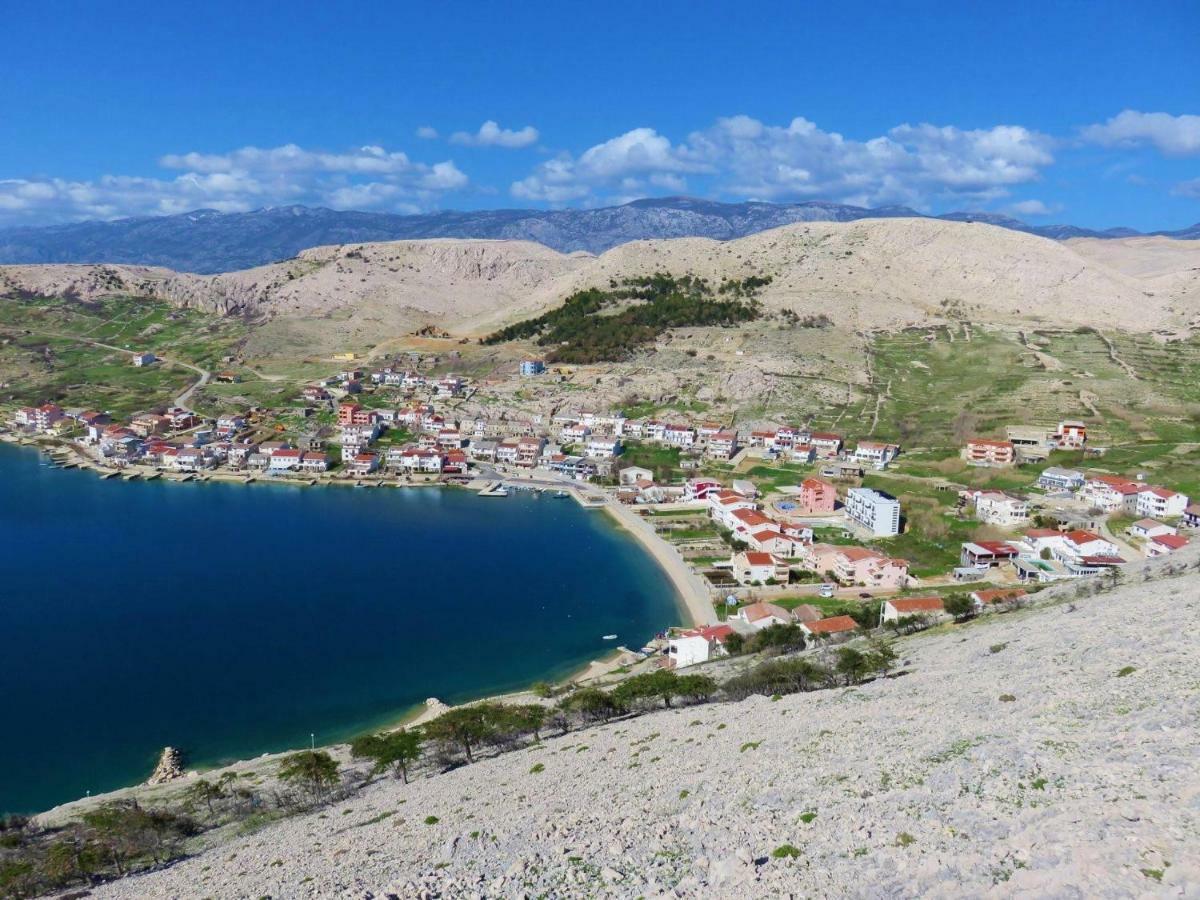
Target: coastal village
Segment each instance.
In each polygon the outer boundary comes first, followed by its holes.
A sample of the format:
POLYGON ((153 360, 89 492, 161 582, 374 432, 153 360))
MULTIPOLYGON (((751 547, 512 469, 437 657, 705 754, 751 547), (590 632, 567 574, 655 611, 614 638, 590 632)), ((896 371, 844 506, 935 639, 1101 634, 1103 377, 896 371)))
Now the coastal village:
MULTIPOLYGON (((945 618, 947 596, 966 594, 976 609, 1012 602, 1048 583, 1103 575, 1183 548, 1200 522, 1200 507, 1185 494, 1137 472, 1111 472, 1084 421, 1010 425, 1003 436, 968 437, 955 449, 945 476, 927 462, 929 454, 892 443, 777 422, 731 423, 681 415, 669 419, 582 408, 559 408, 548 414, 490 414, 481 393, 488 385, 433 368, 441 361, 413 353, 367 370, 345 353, 341 370, 298 388, 294 407, 284 410, 255 406, 209 416, 176 404, 117 418, 96 409, 64 409, 50 402, 11 411, 2 438, 47 444, 60 466, 96 468, 106 478, 335 484, 363 487, 454 485, 499 499, 520 488, 608 509, 664 566, 688 606, 693 628, 676 629, 656 646, 665 664, 679 669, 720 656, 730 634, 747 636, 775 624, 797 624, 807 636, 838 641, 871 626, 912 627, 945 618)), ((508 379, 519 384, 557 377, 541 359, 524 359, 508 379)), ((159 362, 153 353, 136 352, 129 365, 152 366, 159 362)), ((236 372, 218 372, 213 380, 236 384, 236 372)))

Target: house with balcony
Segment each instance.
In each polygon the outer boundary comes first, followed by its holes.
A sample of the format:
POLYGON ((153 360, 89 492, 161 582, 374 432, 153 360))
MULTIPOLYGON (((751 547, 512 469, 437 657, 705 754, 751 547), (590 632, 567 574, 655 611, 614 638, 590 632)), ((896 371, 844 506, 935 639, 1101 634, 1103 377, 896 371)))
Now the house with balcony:
POLYGON ((730 430, 720 430, 709 436, 706 448, 706 455, 710 458, 720 460, 729 460, 738 452, 738 435, 736 431, 730 430))
POLYGON ((969 465, 985 467, 1009 467, 1016 464, 1016 447, 1011 441, 979 438, 972 438, 966 444, 962 453, 963 458, 969 465))
POLYGON ((975 508, 975 517, 981 522, 1003 528, 1017 528, 1029 521, 1029 505, 1027 500, 1001 491, 985 490, 970 492, 975 508))
POLYGON ((873 441, 859 441, 853 454, 853 459, 865 465, 870 465, 877 469, 885 469, 898 454, 900 449, 898 445, 873 441))
POLYGON ((1176 518, 1182 516, 1189 503, 1189 499, 1187 495, 1160 486, 1148 486, 1141 489, 1136 496, 1135 510, 1138 515, 1151 518, 1176 518))
POLYGON ((1059 492, 1063 491, 1076 492, 1084 486, 1086 479, 1082 472, 1065 468, 1052 466, 1043 470, 1038 479, 1037 486, 1047 491, 1059 492))

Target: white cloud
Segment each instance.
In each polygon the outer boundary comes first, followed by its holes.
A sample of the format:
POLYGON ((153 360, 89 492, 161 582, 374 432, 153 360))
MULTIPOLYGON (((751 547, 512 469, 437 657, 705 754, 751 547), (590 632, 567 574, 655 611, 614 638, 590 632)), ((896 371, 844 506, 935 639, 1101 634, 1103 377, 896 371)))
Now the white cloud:
POLYGON ((1172 189, 1172 194, 1179 196, 1200 200, 1200 178, 1196 178, 1176 184, 1172 189))
POLYGON ((512 184, 511 193, 518 198, 559 204, 576 200, 628 196, 632 184, 634 191, 663 186, 660 179, 669 178, 672 191, 686 189, 685 176, 697 176, 718 193, 772 200, 822 198, 869 205, 903 203, 924 208, 937 199, 955 198, 981 202, 1006 195, 1010 187, 1038 180, 1041 170, 1053 162, 1051 138, 1019 126, 1002 125, 987 129, 965 130, 950 126, 903 124, 878 137, 860 142, 826 130, 801 117, 784 126, 772 126, 745 115, 719 119, 710 128, 694 132, 677 146, 651 128, 637 128, 588 149, 577 158, 565 154, 540 164, 531 175, 512 184))
POLYGON ((467 187, 470 179, 450 160, 429 164, 413 161, 404 152, 391 152, 373 145, 342 153, 313 151, 291 144, 273 148, 246 147, 223 154, 186 153, 165 155, 158 161, 164 169, 181 170, 174 177, 160 178, 107 175, 91 181, 71 181, 57 178, 0 180, 0 225, 172 214, 205 207, 234 213, 272 205, 303 204, 348 208, 414 212, 434 206, 440 195, 467 187))
POLYGON ((1152 145, 1164 154, 1178 156, 1200 153, 1200 115, 1187 114, 1176 116, 1163 112, 1147 113, 1132 110, 1125 110, 1104 123, 1086 126, 1081 133, 1084 140, 1106 146, 1133 146, 1152 145))
POLYGON ((418 138, 425 140, 434 140, 438 138, 439 135, 438 130, 431 126, 425 125, 417 128, 415 133, 418 138))
POLYGON ((518 130, 503 129, 493 120, 488 120, 481 125, 478 131, 472 134, 464 131, 456 132, 450 136, 450 141, 455 144, 484 147, 493 146, 512 149, 527 147, 537 142, 539 135, 538 129, 528 125, 518 130))
POLYGON ((1007 208, 1009 213, 1018 216, 1040 217, 1055 214, 1061 211, 1062 207, 1057 204, 1049 205, 1038 199, 1030 199, 1012 203, 1007 208))

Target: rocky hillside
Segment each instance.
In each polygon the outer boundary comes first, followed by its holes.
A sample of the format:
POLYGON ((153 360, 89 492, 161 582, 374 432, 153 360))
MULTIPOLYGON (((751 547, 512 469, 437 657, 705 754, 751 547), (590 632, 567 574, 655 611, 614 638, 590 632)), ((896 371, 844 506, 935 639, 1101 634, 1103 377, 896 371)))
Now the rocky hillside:
MULTIPOLYGON (((702 237, 728 240, 793 223, 919 216, 916 211, 902 207, 868 208, 820 201, 786 204, 757 202, 725 203, 682 197, 637 200, 621 206, 583 210, 491 210, 402 215, 288 206, 237 214, 200 210, 177 215, 0 230, 0 263, 111 263, 153 265, 206 274, 239 270, 294 257, 305 249, 323 245, 437 238, 530 240, 562 252, 585 251, 597 254, 632 240, 702 237)), ((1137 234, 1128 228, 1100 232, 1068 225, 1032 226, 1010 217, 977 213, 950 213, 940 218, 956 221, 979 221, 1050 238, 1123 236, 1137 234)), ((1200 236, 1200 226, 1167 235, 1186 239, 1200 236)))
POLYGON ((484 334, 501 324, 542 312, 581 287, 608 285, 613 278, 663 271, 703 275, 715 281, 768 274, 773 280, 761 297, 768 310, 828 315, 836 324, 859 331, 955 318, 981 322, 1043 323, 1055 326, 1095 325, 1143 330, 1181 328, 1197 314, 1192 254, 1181 252, 1148 272, 1109 263, 1104 248, 1120 242, 1084 242, 1082 248, 992 226, 909 217, 838 223, 795 224, 731 241, 690 238, 626 243, 601 255, 561 254, 533 242, 436 240, 331 246, 305 250, 294 260, 221 275, 190 275, 157 268, 120 266, 0 266, 0 292, 24 291, 92 297, 121 292, 160 297, 181 305, 255 317, 321 322, 335 318, 349 341, 397 335, 430 324, 459 336, 484 334))
POLYGON ((1200 891, 1200 735, 1195 726, 1200 710, 1200 649, 1192 624, 1200 610, 1200 575, 1190 573, 1147 583, 1131 571, 1129 585, 1101 594, 1068 584, 1045 606, 902 639, 903 674, 856 687, 661 712, 572 734, 407 785, 391 779, 375 783, 344 803, 279 823, 159 872, 95 889, 91 896, 108 898, 227 897, 754 897, 777 896, 934 897, 986 896, 1075 897, 1192 896, 1200 891))

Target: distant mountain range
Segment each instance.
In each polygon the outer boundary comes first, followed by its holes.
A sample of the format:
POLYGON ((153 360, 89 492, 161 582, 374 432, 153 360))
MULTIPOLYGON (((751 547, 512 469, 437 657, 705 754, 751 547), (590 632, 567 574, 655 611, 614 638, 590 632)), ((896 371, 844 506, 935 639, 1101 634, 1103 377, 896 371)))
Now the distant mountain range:
MULTIPOLYGON (((455 238, 532 240, 562 252, 587 251, 595 254, 634 240, 701 236, 725 241, 796 222, 831 221, 924 216, 911 208, 897 206, 869 208, 819 201, 790 204, 756 202, 726 203, 683 197, 640 200, 611 208, 561 210, 489 210, 402 215, 293 206, 268 208, 246 213, 223 213, 207 209, 171 216, 133 218, 49 226, 0 229, 0 263, 116 263, 154 265, 203 274, 238 270, 289 258, 312 246, 410 239, 455 238)), ((1117 238, 1142 234, 1126 227, 1097 231, 1069 225, 1032 226, 1017 219, 996 214, 957 212, 935 217, 950 221, 980 222, 1058 240, 1076 237, 1117 238)), ((1199 223, 1183 230, 1150 233, 1177 239, 1200 239, 1199 223)))

